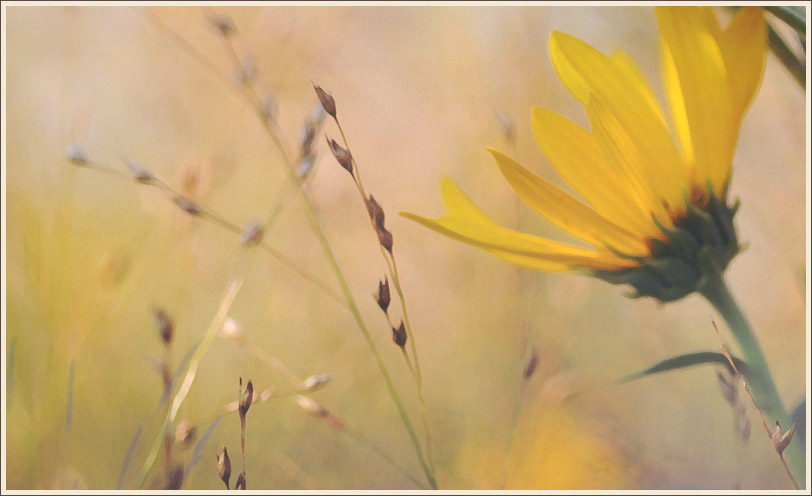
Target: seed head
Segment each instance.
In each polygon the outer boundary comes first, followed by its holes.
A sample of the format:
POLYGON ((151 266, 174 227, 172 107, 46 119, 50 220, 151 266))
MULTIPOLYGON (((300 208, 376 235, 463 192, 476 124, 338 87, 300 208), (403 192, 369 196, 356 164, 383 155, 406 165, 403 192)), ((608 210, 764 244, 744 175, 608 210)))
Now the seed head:
POLYGON ((717 371, 717 376, 722 393, 729 405, 733 406, 737 404, 738 400, 738 391, 736 385, 734 381, 730 380, 726 377, 722 373, 717 371))
POLYGON ((242 235, 242 241, 244 245, 249 246, 255 245, 259 244, 262 240, 263 234, 263 230, 261 225, 257 223, 253 223, 246 228, 242 235))
POLYGON ((313 375, 309 377, 302 383, 302 387, 305 391, 309 392, 313 392, 323 388, 330 382, 332 376, 328 375, 321 374, 319 375, 313 375))
POLYGON ((210 23, 219 31, 220 31, 221 35, 227 38, 236 33, 236 28, 230 18, 220 15, 209 18, 210 23))
POLYGON ((391 233, 384 227, 385 215, 383 210, 371 194, 366 203, 369 214, 374 223, 379 242, 388 252, 392 253, 393 237, 391 233))
POLYGON ((199 216, 201 212, 199 207, 196 203, 189 199, 181 196, 177 196, 173 198, 173 202, 180 208, 189 214, 193 216, 199 216))
POLYGON ((797 417, 794 423, 785 434, 776 419, 775 428, 771 437, 776 450, 780 454, 782 454, 791 441, 798 422, 797 417))
POLYGON ((300 151, 302 156, 306 156, 310 155, 314 138, 316 134, 316 123, 312 120, 308 118, 303 125, 300 136, 300 151))
POLYGON ((71 163, 78 166, 82 166, 87 164, 89 160, 86 154, 81 146, 77 143, 73 143, 67 147, 66 154, 71 163))
POLYGON ((188 446, 195 440, 196 430, 194 426, 192 426, 188 420, 184 419, 179 423, 177 428, 175 432, 175 441, 184 445, 188 446))
POLYGON ((302 180, 306 178, 309 174, 315 164, 316 156, 315 152, 313 152, 308 155, 302 158, 302 160, 300 161, 297 173, 298 173, 298 178, 302 180))
POLYGON ((524 372, 524 376, 525 380, 529 379, 535 372, 537 368, 539 361, 539 356, 534 346, 531 350, 530 355, 526 363, 524 372))
POLYGON ((336 114, 336 106, 334 98, 330 94, 325 92, 320 86, 314 84, 314 89, 324 110, 335 119, 337 119, 336 114))
POLYGON ((126 159, 125 163, 130 170, 133 174, 133 178, 138 182, 143 183, 147 183, 151 182, 154 178, 153 174, 140 164, 135 161, 130 159, 126 159))
POLYGON ((393 340, 399 347, 404 348, 407 340, 407 335, 404 323, 402 320, 400 325, 397 329, 392 327, 393 335, 393 340))
POLYGON ((243 472, 239 474, 235 487, 235 490, 246 490, 246 482, 245 473, 243 472))
POLYGON ((353 167, 353 161, 352 156, 349 151, 343 148, 334 140, 327 138, 328 145, 332 153, 341 166, 347 170, 354 178, 353 167))
POLYGON ((166 490, 178 490, 182 488, 184 477, 184 468, 182 464, 181 464, 173 468, 167 477, 167 481, 166 490))
POLYGON ((309 414, 319 418, 323 418, 329 415, 329 411, 328 411, 322 407, 316 402, 310 398, 302 395, 297 395, 295 400, 299 406, 309 414))
POLYGON ((249 379, 246 384, 245 388, 241 391, 239 403, 239 415, 244 419, 252 403, 253 399, 253 385, 251 380, 249 379))
POLYGON ((278 107, 275 98, 271 95, 266 95, 262 101, 260 106, 259 111, 263 119, 268 122, 273 122, 276 118, 278 107))
POLYGON ((390 295, 389 285, 387 276, 386 275, 384 281, 380 281, 377 295, 376 300, 380 307, 384 312, 384 313, 388 313, 388 308, 391 300, 390 295))
POLYGON ((221 479, 225 484, 227 489, 230 489, 229 485, 229 481, 231 473, 231 463, 225 446, 223 446, 221 454, 217 454, 217 465, 218 473, 221 479))
POLYGON ((154 308, 153 311, 155 322, 161 338, 165 345, 169 345, 173 341, 174 331, 174 324, 172 320, 162 308, 154 308))

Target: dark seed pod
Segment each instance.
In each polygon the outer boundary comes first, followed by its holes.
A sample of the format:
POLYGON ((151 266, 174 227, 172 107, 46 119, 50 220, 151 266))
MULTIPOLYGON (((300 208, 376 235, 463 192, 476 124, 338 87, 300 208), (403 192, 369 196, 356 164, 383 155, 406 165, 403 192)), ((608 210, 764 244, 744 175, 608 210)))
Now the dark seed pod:
POLYGON ((392 328, 393 334, 393 340, 399 347, 404 348, 407 340, 407 335, 404 323, 401 321, 399 328, 392 328))
POLYGON ((81 145, 74 143, 67 147, 66 153, 67 157, 73 165, 86 165, 89 160, 81 145))
POLYGON ((221 479, 225 484, 227 489, 230 489, 229 485, 229 481, 231 473, 231 463, 225 446, 223 446, 221 454, 217 455, 217 463, 218 473, 221 479))
POLYGON ((241 392, 240 396, 239 407, 239 412, 240 416, 244 418, 252 403, 253 399, 253 385, 251 380, 249 379, 246 384, 245 389, 241 392))
POLYGON ((388 308, 391 300, 390 295, 389 285, 387 276, 386 275, 384 281, 380 281, 377 295, 376 300, 382 310, 386 313, 388 312, 388 308))
POLYGON ((336 106, 334 98, 329 94, 325 92, 322 88, 314 84, 314 89, 319 99, 321 104, 325 111, 335 119, 336 119, 336 106))
POLYGON ((174 331, 174 324, 172 320, 162 308, 155 308, 153 311, 157 329, 164 344, 169 345, 173 341, 174 331))
POLYGON ((201 212, 199 208, 196 203, 191 200, 187 198, 178 196, 178 197, 173 198, 173 202, 180 208, 189 214, 193 216, 199 216, 201 212))
POLYGON ((347 170, 354 178, 353 167, 353 162, 352 157, 349 151, 343 148, 334 140, 327 138, 328 145, 332 153, 341 166, 347 170))

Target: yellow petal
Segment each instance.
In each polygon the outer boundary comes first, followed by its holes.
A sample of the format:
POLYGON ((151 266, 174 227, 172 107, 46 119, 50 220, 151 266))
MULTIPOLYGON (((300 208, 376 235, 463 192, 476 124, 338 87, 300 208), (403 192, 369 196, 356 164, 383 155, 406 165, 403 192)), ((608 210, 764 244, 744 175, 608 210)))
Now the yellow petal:
POLYGON ((634 265, 634 262, 619 258, 607 250, 593 250, 569 245, 506 229, 499 226, 477 208, 450 178, 445 178, 442 184, 444 199, 449 209, 449 214, 435 220, 405 212, 399 212, 404 217, 410 219, 454 239, 482 248, 499 257, 516 264, 540 270, 551 271, 565 271, 577 267, 591 268, 601 270, 610 270, 634 265))
POLYGON ((643 239, 620 227, 518 164, 506 155, 488 147, 489 152, 493 155, 503 174, 517 194, 535 211, 563 230, 597 247, 608 245, 624 253, 635 256, 648 254, 648 249, 643 239))
MULTIPOLYGON (((679 91, 680 97, 672 99, 672 103, 681 100, 684 105, 684 115, 679 108, 674 113, 676 118, 684 118, 688 122, 677 126, 687 127, 695 163, 696 179, 701 187, 710 181, 718 195, 722 194, 728 178, 732 161, 736 123, 733 122, 728 77, 720 49, 713 35, 709 30, 702 10, 689 7, 656 7, 656 13, 665 49, 676 74, 670 73, 668 91, 679 91)), ((685 138, 684 128, 680 138, 685 138)))
POLYGON ((586 107, 592 95, 600 100, 618 120, 625 131, 638 145, 647 162, 653 167, 678 170, 683 168, 681 158, 672 139, 661 109, 651 89, 632 60, 626 55, 619 53, 610 58, 582 41, 560 32, 553 32, 550 41, 550 55, 558 76, 571 93, 586 107))
POLYGON ((651 222, 649 212, 628 199, 637 194, 625 173, 612 163, 606 160, 599 144, 591 134, 571 121, 551 111, 537 107, 532 110, 532 124, 537 141, 543 152, 565 181, 572 185, 584 199, 594 207, 597 212, 630 232, 637 234, 646 233, 651 222))
POLYGON ((764 71, 767 51, 767 31, 764 16, 760 8, 756 7, 744 7, 737 11, 727 29, 719 38, 719 44, 727 71, 731 94, 734 119, 741 119, 752 101, 754 96, 760 85, 764 71))
POLYGON ((664 167, 652 167, 635 142, 605 106, 596 98, 591 98, 587 110, 594 134, 608 160, 615 163, 617 167, 625 172, 629 187, 634 189, 627 201, 630 205, 635 201, 647 216, 647 221, 645 234, 654 237, 662 234, 651 220, 651 215, 655 216, 662 225, 672 226, 671 219, 684 209, 683 194, 686 182, 684 174, 664 167))

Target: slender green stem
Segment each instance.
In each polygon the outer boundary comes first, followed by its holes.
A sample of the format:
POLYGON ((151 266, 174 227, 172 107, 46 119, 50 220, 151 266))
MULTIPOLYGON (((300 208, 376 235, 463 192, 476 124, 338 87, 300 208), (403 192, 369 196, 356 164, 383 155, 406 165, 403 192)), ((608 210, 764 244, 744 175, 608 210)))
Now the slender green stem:
MULTIPOLYGON (((217 313, 212 320, 200 344, 195 350, 190 360, 186 375, 172 401, 164 421, 143 465, 136 482, 136 489, 141 488, 160 450, 164 437, 173 423, 181 405, 187 396, 196 376, 196 373, 201 361, 226 319, 229 311, 244 281, 242 276, 238 275, 232 278, 223 294, 217 313)), ((247 264, 248 257, 242 261, 247 264)), ((243 272, 239 267, 237 274, 243 272)))
MULTIPOLYGON (((393 253, 388 252, 383 246, 379 245, 381 253, 387 264, 390 276, 399 298, 405 327, 409 340, 411 352, 414 362, 414 368, 409 360, 409 355, 403 352, 415 379, 421 414, 421 420, 426 436, 426 456, 432 473, 436 472, 433 454, 431 430, 428 420, 427 407, 423 391, 423 383, 415 337, 410 322, 405 297, 400 282, 396 260, 393 253)), ((361 177, 360 169, 353 156, 354 171, 353 180, 365 204, 368 200, 361 177)), ((344 145, 352 157, 351 149, 340 121, 335 119, 338 128, 344 145)), ((374 231, 376 229, 375 221, 370 218, 370 222, 374 231)))
MULTIPOLYGON (((751 327, 726 285, 720 273, 709 279, 701 291, 702 295, 711 303, 725 320, 738 345, 751 373, 748 383, 757 406, 769 421, 778 421, 785 432, 794 422, 785 410, 770 372, 765 356, 751 327)), ((794 439, 783 453, 797 481, 801 483, 805 482, 805 454, 798 439, 794 439)))
POLYGON ((254 108, 260 117, 260 121, 281 157, 283 168, 290 181, 295 185, 304 209, 310 227, 317 238, 324 254, 339 283, 339 285, 359 328, 363 335, 375 358, 386 385, 411 440, 414 445, 419 461, 432 488, 437 489, 436 481, 423 455, 421 446, 395 385, 390 376, 381 355, 364 322, 342 270, 322 229, 314 208, 300 182, 295 179, 295 173, 284 145, 278 136, 262 116, 259 108, 254 108))

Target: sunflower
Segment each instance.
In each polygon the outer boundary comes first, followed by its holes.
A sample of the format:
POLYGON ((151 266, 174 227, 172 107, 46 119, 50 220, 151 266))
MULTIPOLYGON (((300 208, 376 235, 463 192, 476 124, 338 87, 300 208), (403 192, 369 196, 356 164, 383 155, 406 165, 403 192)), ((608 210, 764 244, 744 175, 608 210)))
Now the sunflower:
MULTIPOLYGON (((654 93, 631 58, 620 51, 608 57, 582 41, 561 32, 551 33, 550 57, 561 82, 585 108, 590 122, 590 131, 547 109, 533 108, 531 121, 538 144, 556 170, 581 196, 582 202, 542 179, 499 150, 488 149, 511 187, 531 208, 564 231, 592 246, 584 248, 502 228, 477 207, 450 178, 443 178, 442 191, 448 214, 435 220, 409 213, 400 214, 447 236, 481 248, 508 262, 543 271, 581 271, 616 284, 629 284, 636 290, 631 296, 648 296, 667 303, 698 291, 722 315, 737 342, 748 370, 746 379, 762 414, 786 428, 793 423, 782 403, 763 352, 750 325, 724 282, 723 273, 740 248, 733 221, 739 202, 728 203, 733 158, 741 122, 760 85, 765 66, 768 28, 760 7, 738 8, 726 29, 722 29, 712 7, 656 7, 655 12, 660 31, 662 71, 671 127, 654 93)), ((793 482, 804 481, 805 459, 802 445, 776 427, 776 450, 785 455, 793 482)))
POLYGON ((583 203, 530 171, 499 150, 488 149, 509 184, 535 212, 591 247, 575 246, 500 227, 474 204, 449 177, 442 180, 442 194, 449 214, 434 220, 403 211, 404 216, 448 236, 483 249, 509 262, 541 271, 585 271, 609 282, 634 286, 636 296, 650 296, 663 301, 673 301, 700 289, 710 273, 723 271, 740 248, 732 221, 738 205, 727 203, 732 161, 742 119, 760 84, 766 60, 766 24, 761 8, 740 8, 723 31, 711 7, 656 7, 661 39, 662 70, 672 128, 652 90, 631 58, 621 51, 608 57, 577 38, 555 31, 550 37, 550 56, 557 75, 571 94, 585 106, 591 126, 591 132, 547 109, 532 108, 532 125, 538 144, 556 170, 582 197, 583 203))

